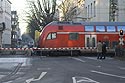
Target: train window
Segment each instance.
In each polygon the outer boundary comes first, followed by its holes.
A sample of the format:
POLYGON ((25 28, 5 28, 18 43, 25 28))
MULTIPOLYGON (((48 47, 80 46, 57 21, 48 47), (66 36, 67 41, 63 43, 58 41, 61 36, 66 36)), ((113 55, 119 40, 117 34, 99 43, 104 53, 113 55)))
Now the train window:
POLYGON ((85 31, 94 31, 94 26, 85 26, 85 31))
POLYGON ((121 30, 125 31, 125 26, 117 26, 117 30, 120 31, 121 30))
POLYGON ((78 33, 69 33, 69 39, 72 40, 77 40, 78 38, 78 33))
POLYGON ((95 47, 95 41, 96 41, 94 36, 92 39, 92 47, 95 47))
POLYGON ((48 34, 47 39, 55 39, 57 35, 54 31, 53 33, 49 33, 49 36, 48 34))
POLYGON ((89 47, 90 43, 89 45, 89 40, 90 40, 88 36, 87 38, 87 47, 89 47))
POLYGON ((115 26, 107 26, 107 32, 115 32, 116 31, 115 26))
POLYGON ((97 32, 104 31, 105 31, 105 26, 96 26, 96 30, 97 32))

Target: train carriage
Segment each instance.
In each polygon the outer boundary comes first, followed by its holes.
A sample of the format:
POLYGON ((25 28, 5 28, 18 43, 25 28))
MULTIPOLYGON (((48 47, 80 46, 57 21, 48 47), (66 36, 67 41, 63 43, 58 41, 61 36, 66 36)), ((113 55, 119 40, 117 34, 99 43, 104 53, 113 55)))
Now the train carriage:
POLYGON ((113 48, 118 44, 121 42, 123 42, 120 44, 124 45, 124 41, 125 37, 124 35, 125 27, 125 22, 78 22, 58 22, 54 21, 46 26, 41 33, 39 41, 39 47, 44 48, 53 48, 51 49, 66 48, 96 48, 96 45, 99 40, 105 42, 107 47, 109 48, 113 48), (120 35, 120 30, 123 30, 123 33, 121 37, 120 35), (122 37, 122 40, 120 40, 121 38, 122 37))

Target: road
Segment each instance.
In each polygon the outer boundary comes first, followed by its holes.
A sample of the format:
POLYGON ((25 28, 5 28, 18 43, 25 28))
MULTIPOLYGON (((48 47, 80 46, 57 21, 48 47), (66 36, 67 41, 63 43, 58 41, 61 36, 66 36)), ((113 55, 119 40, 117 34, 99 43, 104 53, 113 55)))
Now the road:
POLYGON ((83 56, 75 57, 66 56, 54 57, 50 57, 32 56, 25 56, 21 55, 9 56, 5 55, 7 56, 0 56, 0 83, 125 83, 125 61, 121 61, 108 57, 104 60, 97 60, 96 57, 87 57, 83 56))

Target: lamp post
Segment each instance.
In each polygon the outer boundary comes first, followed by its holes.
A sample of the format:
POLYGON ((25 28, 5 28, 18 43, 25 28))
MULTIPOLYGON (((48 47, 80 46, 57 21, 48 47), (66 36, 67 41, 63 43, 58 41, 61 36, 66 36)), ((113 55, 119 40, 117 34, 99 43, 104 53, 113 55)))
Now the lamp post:
POLYGON ((2 48, 2 35, 3 31, 5 28, 5 23, 3 22, 1 23, 0 24, 0 48, 2 48))

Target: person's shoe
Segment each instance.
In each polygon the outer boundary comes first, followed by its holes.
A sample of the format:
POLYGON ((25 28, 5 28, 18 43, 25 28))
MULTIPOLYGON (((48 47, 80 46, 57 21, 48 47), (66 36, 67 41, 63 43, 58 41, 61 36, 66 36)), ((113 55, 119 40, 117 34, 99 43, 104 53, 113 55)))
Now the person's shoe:
POLYGON ((105 59, 105 58, 106 57, 102 58, 105 59))
POLYGON ((99 58, 102 59, 102 57, 99 58))

